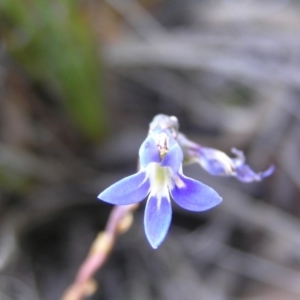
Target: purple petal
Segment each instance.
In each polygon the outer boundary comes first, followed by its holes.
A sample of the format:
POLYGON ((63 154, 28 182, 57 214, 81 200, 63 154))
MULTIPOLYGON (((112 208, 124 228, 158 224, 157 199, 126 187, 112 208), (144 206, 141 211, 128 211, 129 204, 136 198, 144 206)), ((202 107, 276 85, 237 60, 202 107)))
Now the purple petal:
POLYGON ((221 203, 222 199, 216 191, 210 187, 202 183, 191 178, 187 177, 182 174, 177 174, 178 177, 175 180, 175 184, 173 188, 170 192, 174 200, 177 204, 185 209, 193 211, 204 211, 209 209, 221 203))
POLYGON ((146 167, 150 162, 155 162, 159 163, 160 162, 160 158, 158 149, 155 141, 152 136, 153 135, 149 135, 142 144, 139 150, 139 152, 140 162, 142 167, 146 167))
POLYGON ((233 174, 233 162, 231 158, 229 157, 223 152, 212 148, 200 147, 199 152, 199 161, 201 165, 206 171, 212 175, 225 176, 229 176, 233 174))
POLYGON ((117 205, 126 205, 135 203, 139 202, 145 198, 149 192, 150 186, 149 180, 146 178, 146 174, 144 171, 140 171, 140 172, 133 175, 127 177, 117 182, 106 189, 101 193, 98 196, 99 199, 112 204, 117 205))
POLYGON ((166 197, 162 197, 160 201, 155 197, 153 196, 148 199, 146 206, 145 212, 144 219, 145 232, 148 240, 152 247, 155 249, 160 245, 165 238, 167 234, 170 225, 172 214, 172 210, 170 200, 166 197))
POLYGON ((207 160, 203 163, 202 161, 201 166, 210 174, 216 176, 226 176, 227 174, 225 167, 218 161, 216 160, 207 160))
POLYGON ((243 182, 247 182, 260 181, 265 178, 269 176, 273 173, 275 169, 274 165, 271 165, 267 170, 263 172, 256 173, 246 164, 236 168, 236 178, 241 181, 243 182))
POLYGON ((236 155, 236 157, 232 159, 232 161, 236 168, 237 167, 243 165, 244 165, 246 160, 244 152, 235 148, 233 148, 232 147, 231 152, 236 155))
POLYGON ((163 159, 161 163, 161 166, 167 166, 171 168, 176 174, 182 164, 183 158, 183 153, 181 148, 177 142, 173 144, 172 148, 171 148, 163 159))

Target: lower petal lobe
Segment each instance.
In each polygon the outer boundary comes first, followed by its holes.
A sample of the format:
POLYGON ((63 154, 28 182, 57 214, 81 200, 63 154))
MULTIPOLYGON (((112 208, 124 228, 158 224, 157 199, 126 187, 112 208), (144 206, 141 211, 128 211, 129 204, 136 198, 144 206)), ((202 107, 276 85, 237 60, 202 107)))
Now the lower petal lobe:
POLYGON ((172 214, 172 210, 170 200, 166 197, 162 197, 160 201, 156 196, 150 196, 147 202, 145 211, 144 220, 145 232, 148 240, 152 247, 155 249, 162 243, 166 236, 170 225, 172 214))
POLYGON ((175 184, 173 188, 170 192, 174 200, 177 204, 185 209, 193 211, 204 211, 209 209, 221 203, 222 199, 216 191, 210 187, 202 183, 191 178, 187 177, 182 174, 177 174, 180 184, 175 184))
POLYGON ((149 180, 146 178, 146 174, 143 170, 133 175, 127 177, 117 182, 109 187, 97 196, 99 199, 112 204, 119 205, 126 205, 135 203, 139 202, 145 198, 149 192, 150 186, 149 180))

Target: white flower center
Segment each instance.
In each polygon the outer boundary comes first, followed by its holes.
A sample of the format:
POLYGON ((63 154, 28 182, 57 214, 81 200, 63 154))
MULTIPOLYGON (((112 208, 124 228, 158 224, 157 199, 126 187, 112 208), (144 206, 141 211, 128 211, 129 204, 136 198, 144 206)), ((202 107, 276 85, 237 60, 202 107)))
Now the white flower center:
POLYGON ((151 162, 147 167, 147 174, 150 181, 150 197, 153 196, 157 197, 158 201, 158 207, 160 206, 161 198, 165 196, 168 200, 169 198, 169 188, 171 188, 173 184, 172 179, 172 169, 169 167, 162 167, 159 163, 151 162))

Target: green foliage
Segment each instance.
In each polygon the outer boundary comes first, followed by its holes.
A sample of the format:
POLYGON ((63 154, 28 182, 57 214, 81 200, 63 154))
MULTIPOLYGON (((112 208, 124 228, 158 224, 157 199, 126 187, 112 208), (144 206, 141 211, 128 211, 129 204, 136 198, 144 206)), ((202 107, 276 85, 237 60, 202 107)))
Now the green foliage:
POLYGON ((53 90, 63 102, 69 114, 85 136, 94 140, 99 138, 103 134, 105 125, 105 116, 103 104, 103 96, 101 86, 101 68, 97 52, 97 46, 95 42, 88 23, 79 9, 78 3, 70 0, 1 0, 0 5, 0 24, 2 33, 9 51, 34 80, 42 84, 45 88, 53 90))
POLYGON ((36 179, 31 176, 28 176, 24 174, 17 173, 16 171, 6 167, 0 166, 0 186, 2 191, 8 191, 23 194, 31 190, 34 185, 35 185, 36 179))

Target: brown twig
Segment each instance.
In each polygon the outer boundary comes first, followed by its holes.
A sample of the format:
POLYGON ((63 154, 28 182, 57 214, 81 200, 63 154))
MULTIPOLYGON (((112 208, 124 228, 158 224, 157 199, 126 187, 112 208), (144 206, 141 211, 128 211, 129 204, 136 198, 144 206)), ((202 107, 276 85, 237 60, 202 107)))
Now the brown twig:
POLYGON ((121 206, 115 206, 111 212, 105 230, 99 233, 92 245, 89 253, 87 257, 80 267, 74 282, 66 291, 60 300, 80 300, 94 293, 97 287, 95 282, 92 277, 95 273, 95 272, 101 268, 107 259, 118 235, 127 231, 130 227, 133 220, 133 216, 132 212, 138 208, 138 204, 131 204, 133 205, 121 206))

